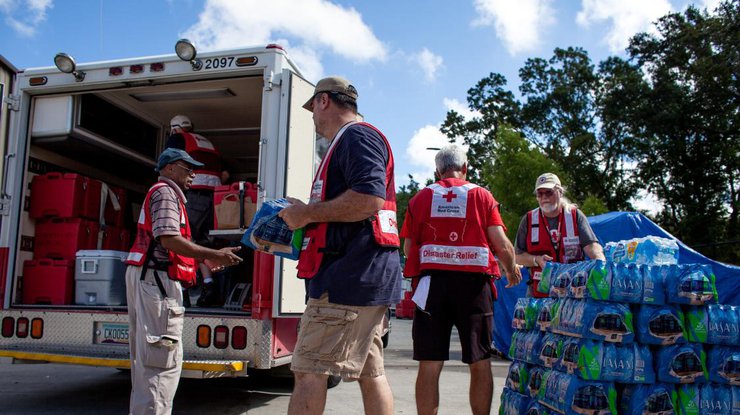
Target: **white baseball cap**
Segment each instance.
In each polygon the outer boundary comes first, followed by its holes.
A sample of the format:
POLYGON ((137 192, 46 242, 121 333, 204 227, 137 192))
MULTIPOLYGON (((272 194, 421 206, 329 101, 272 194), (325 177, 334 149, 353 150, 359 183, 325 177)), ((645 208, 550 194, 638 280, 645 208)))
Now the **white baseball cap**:
POLYGON ((190 120, 187 116, 183 115, 176 115, 171 119, 170 124, 171 129, 174 128, 179 127, 185 129, 192 128, 192 124, 190 120))
POLYGON ((535 192, 540 189, 552 189, 557 186, 561 186, 561 182, 557 175, 550 173, 544 173, 537 178, 535 186, 535 192))

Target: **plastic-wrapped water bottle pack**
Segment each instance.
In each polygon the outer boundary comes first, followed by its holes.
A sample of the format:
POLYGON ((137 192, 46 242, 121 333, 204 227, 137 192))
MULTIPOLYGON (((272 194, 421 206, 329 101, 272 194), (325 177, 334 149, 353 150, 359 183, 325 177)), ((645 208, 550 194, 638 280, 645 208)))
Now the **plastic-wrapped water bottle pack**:
POLYGON ((502 397, 501 414, 678 415, 740 415, 740 307, 717 304, 715 277, 711 266, 700 264, 678 264, 678 246, 674 240, 648 237, 610 243, 605 246, 607 261, 592 260, 571 264, 547 263, 542 271, 538 291, 548 294, 548 298, 521 298, 516 303, 512 324, 514 328, 509 355, 513 360, 502 397))

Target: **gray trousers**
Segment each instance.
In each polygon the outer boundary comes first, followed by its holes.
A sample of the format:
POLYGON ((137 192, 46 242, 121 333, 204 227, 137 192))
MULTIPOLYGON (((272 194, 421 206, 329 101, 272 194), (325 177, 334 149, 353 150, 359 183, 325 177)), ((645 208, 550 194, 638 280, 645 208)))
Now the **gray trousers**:
POLYGON ((140 280, 142 267, 128 266, 126 272, 126 285, 129 322, 129 339, 132 389, 130 399, 130 414, 136 415, 149 414, 171 414, 172 404, 179 381, 182 367, 183 351, 181 340, 184 320, 184 311, 181 284, 166 277, 166 272, 156 271, 166 293, 164 298, 154 278, 154 270, 147 270, 144 280, 140 280))

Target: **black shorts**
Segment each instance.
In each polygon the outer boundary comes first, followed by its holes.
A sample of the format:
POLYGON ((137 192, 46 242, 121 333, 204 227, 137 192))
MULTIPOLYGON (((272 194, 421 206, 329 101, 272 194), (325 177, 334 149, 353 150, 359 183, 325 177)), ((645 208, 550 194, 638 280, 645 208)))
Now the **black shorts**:
POLYGON ((489 358, 492 352, 493 300, 489 276, 482 274, 441 271, 432 274, 429 292, 425 310, 415 309, 412 332, 413 342, 413 360, 444 361, 449 360, 450 337, 453 325, 458 330, 462 351, 462 362, 470 364, 489 358))
POLYGON ((214 228, 214 210, 213 191, 196 189, 190 189, 185 194, 187 200, 186 209, 190 226, 192 240, 199 245, 210 246, 210 241, 208 237, 209 232, 214 228))

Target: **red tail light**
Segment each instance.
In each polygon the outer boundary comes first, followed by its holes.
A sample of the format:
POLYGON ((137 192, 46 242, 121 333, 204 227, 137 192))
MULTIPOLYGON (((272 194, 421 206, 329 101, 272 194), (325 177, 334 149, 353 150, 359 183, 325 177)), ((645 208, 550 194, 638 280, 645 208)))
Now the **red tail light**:
POLYGON ((5 317, 2 321, 2 327, 1 332, 2 336, 7 338, 12 337, 14 332, 15 326, 15 321, 13 317, 5 317))
POLYGON ((242 326, 238 326, 233 328, 232 333, 232 337, 231 344, 233 349, 242 350, 246 348, 247 340, 247 329, 242 326))
POLYGON ((34 86, 38 86, 45 85, 48 81, 47 77, 43 76, 39 77, 34 77, 29 80, 29 85, 34 86))
POLYGON ((34 318, 31 322, 31 337, 34 339, 40 339, 43 335, 43 329, 44 323, 42 319, 40 318, 34 318))
POLYGON ((144 70, 144 66, 142 65, 131 65, 129 69, 130 69, 130 73, 135 74, 142 73, 144 70))
POLYGON ((164 63, 152 63, 150 66, 150 72, 158 72, 163 71, 165 67, 164 63))
POLYGON ((22 318, 18 318, 16 326, 16 336, 19 338, 25 338, 28 336, 29 332, 29 322, 28 318, 24 317, 20 317, 22 318))
POLYGON ((214 339, 213 343, 214 347, 219 349, 223 349, 227 347, 229 343, 229 329, 225 326, 217 326, 214 331, 214 339))
POLYGON ((118 76, 123 74, 123 67, 113 67, 109 68, 109 76, 118 76))
POLYGON ((206 348, 210 347, 211 343, 211 328, 206 325, 199 325, 197 329, 197 339, 196 344, 202 348, 206 348))

